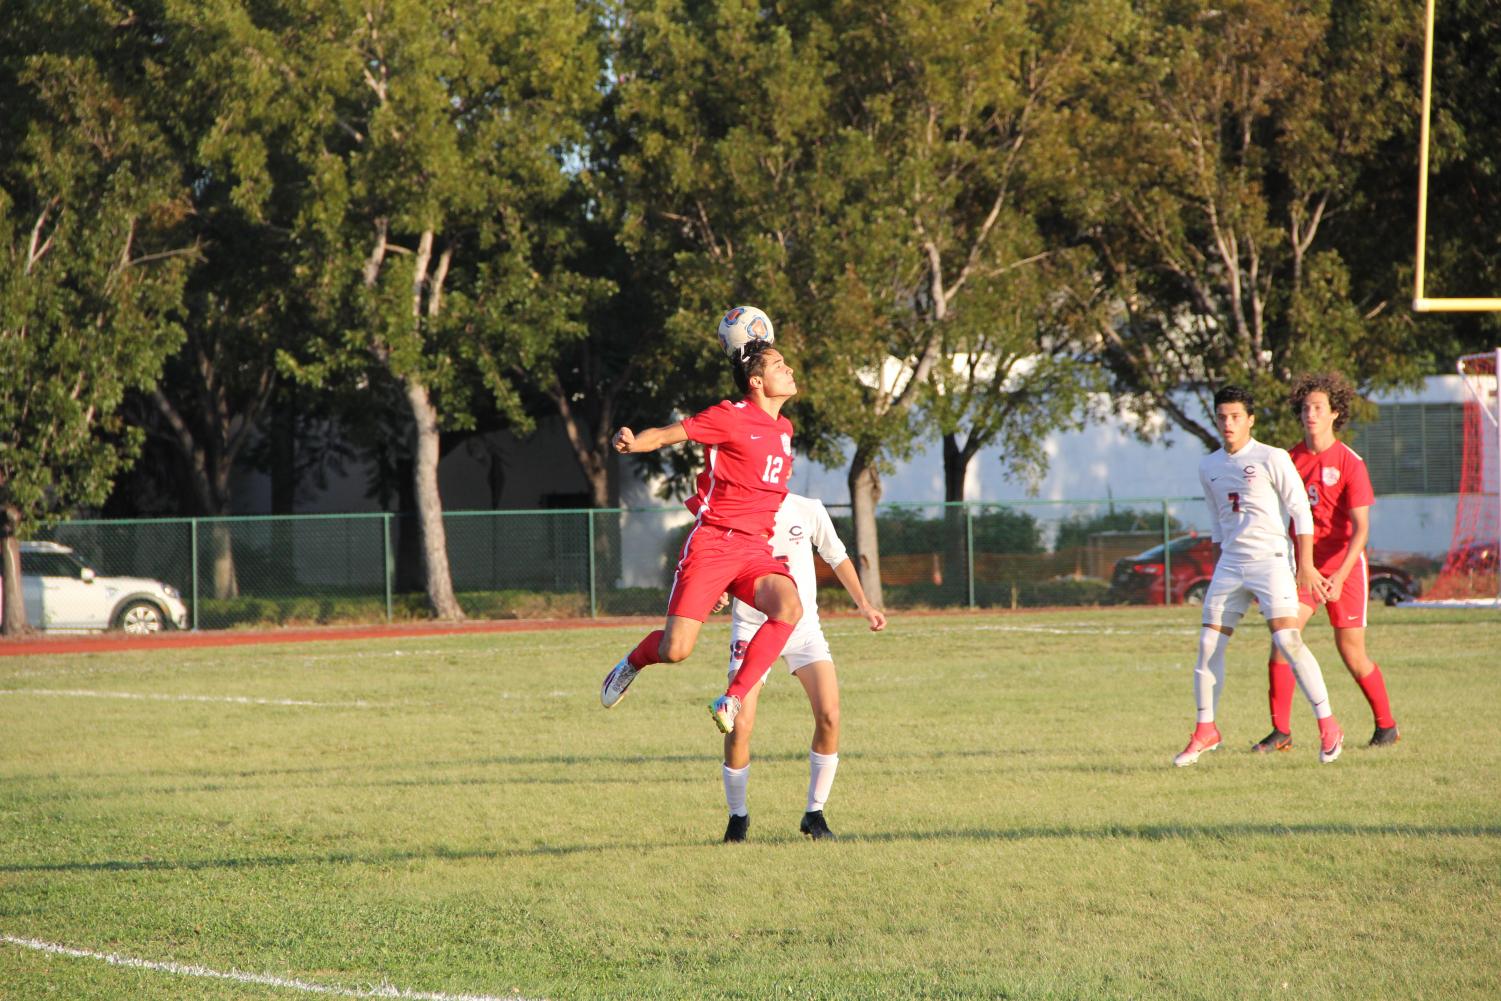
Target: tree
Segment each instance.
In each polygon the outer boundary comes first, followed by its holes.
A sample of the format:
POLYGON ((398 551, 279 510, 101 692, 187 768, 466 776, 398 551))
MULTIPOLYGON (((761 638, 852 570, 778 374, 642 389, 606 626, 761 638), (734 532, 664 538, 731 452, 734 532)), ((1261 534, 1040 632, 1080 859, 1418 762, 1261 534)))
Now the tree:
POLYGON ((637 225, 662 222, 678 242, 674 274, 687 314, 702 316, 742 298, 769 308, 796 364, 814 374, 791 412, 803 445, 820 458, 835 455, 842 440, 854 446, 848 474, 862 584, 875 602, 881 600, 875 515, 883 467, 912 451, 923 429, 919 402, 938 368, 973 353, 978 337, 994 337, 991 310, 1012 270, 1035 265, 1046 256, 1025 190, 1033 144, 1040 144, 1062 94, 1057 85, 1089 31, 1077 15, 1059 16, 1045 4, 998 6, 989 3, 787 4, 772 11, 734 2, 690 7, 668 1, 632 5, 622 95, 623 114, 639 126, 640 150, 625 162, 653 196, 637 225), (755 60, 724 60, 719 52, 755 50, 755 60))
POLYGON ((335 379, 369 380, 372 366, 401 386, 413 429, 413 480, 429 600, 440 618, 462 616, 452 589, 437 481, 440 427, 467 427, 478 379, 520 427, 529 422, 513 372, 545 369, 558 344, 580 334, 579 313, 595 286, 564 269, 550 267, 567 232, 536 224, 567 184, 563 160, 580 136, 582 114, 597 98, 598 54, 587 13, 559 0, 492 4, 469 0, 436 8, 414 1, 256 5, 251 16, 226 0, 220 23, 228 51, 246 52, 243 96, 221 112, 225 155, 239 179, 234 196, 253 201, 274 186, 266 121, 274 121, 285 136, 280 149, 296 160, 300 199, 290 219, 299 286, 311 295, 318 324, 303 352, 282 354, 284 364, 301 380, 320 387, 335 379))
POLYGON ((17 537, 76 505, 98 504, 140 447, 140 433, 122 423, 117 412, 128 389, 148 387, 182 336, 174 318, 192 246, 181 243, 180 223, 188 205, 179 165, 143 110, 151 99, 151 54, 156 40, 111 4, 32 4, 12 17, 0 46, 0 83, 8 97, 0 123, 0 235, 0 539, 3 543, 4 632, 26 629, 19 574, 17 537))
MULTIPOLYGON (((1415 379, 1423 365, 1406 347, 1413 333, 1397 287, 1360 281, 1351 273, 1352 247, 1366 205, 1359 186, 1362 170, 1416 114, 1409 74, 1414 37, 1408 8, 1383 0, 1323 2, 1156 0, 1119 7, 1101 26, 1110 33, 1111 56, 1096 63, 1075 119, 1075 157, 1057 174, 1078 239, 1095 251, 1095 288, 1077 301, 1081 320, 1093 328, 1097 352, 1128 407, 1143 415, 1158 411, 1213 449, 1219 438, 1207 420, 1209 394, 1224 381, 1246 383, 1265 399, 1278 394, 1296 371, 1333 365, 1367 387, 1415 379), (1182 396, 1184 388, 1197 395, 1198 408, 1182 396), (1344 246, 1335 239, 1345 216, 1344 246)), ((1258 431, 1275 439, 1295 430, 1281 407, 1274 420, 1266 413, 1258 431)))

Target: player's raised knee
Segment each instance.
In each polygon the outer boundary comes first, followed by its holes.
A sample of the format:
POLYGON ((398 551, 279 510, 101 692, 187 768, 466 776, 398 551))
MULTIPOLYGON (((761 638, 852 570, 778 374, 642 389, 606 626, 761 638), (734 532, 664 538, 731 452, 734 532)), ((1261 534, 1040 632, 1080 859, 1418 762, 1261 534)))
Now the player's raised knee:
POLYGON ((659 647, 659 655, 664 663, 677 663, 686 659, 692 652, 695 645, 694 638, 675 636, 673 637, 664 637, 659 647))

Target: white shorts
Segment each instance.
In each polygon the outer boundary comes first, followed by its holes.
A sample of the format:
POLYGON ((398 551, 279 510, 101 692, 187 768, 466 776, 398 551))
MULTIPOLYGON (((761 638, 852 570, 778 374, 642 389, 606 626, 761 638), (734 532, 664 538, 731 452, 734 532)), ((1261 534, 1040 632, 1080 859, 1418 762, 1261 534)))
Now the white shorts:
POLYGON ((1300 610, 1295 574, 1285 557, 1269 557, 1264 559, 1221 561, 1217 566, 1203 601, 1202 620, 1203 625, 1234 627, 1245 613, 1254 597, 1267 620, 1284 617, 1298 617, 1300 610))
MULTIPOLYGON (((832 662, 831 652, 820 625, 815 622, 806 628, 800 623, 789 639, 781 654, 790 675, 810 664, 822 661, 832 662)), ((760 625, 736 622, 732 628, 728 677, 732 680, 739 671, 746 647, 760 625)))

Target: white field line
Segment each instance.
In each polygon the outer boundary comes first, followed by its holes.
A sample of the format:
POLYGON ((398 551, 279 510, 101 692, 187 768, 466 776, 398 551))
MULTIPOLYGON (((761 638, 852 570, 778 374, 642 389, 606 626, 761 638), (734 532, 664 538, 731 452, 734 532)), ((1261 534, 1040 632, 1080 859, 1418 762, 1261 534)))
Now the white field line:
POLYGON ((516 995, 498 996, 415 991, 384 984, 366 989, 344 987, 235 970, 221 971, 200 966, 148 960, 70 947, 33 939, 0 934, 0 941, 36 951, 76 958, 100 960, 112 965, 184 976, 234 981, 240 983, 261 985, 319 995, 352 998, 385 998, 409 1001, 526 1001, 516 995))
POLYGON ((903 635, 952 635, 970 632, 998 632, 1058 635, 1159 635, 1163 634, 1182 635, 1197 635, 1198 630, 1194 628, 1178 627, 1165 628, 1154 626, 1128 627, 1071 626, 1060 627, 1032 625, 967 624, 938 629, 921 627, 903 630, 903 635))
POLYGON ((363 701, 325 702, 301 700, 259 698, 243 696, 217 696, 160 694, 81 690, 15 689, 0 689, 0 696, 38 696, 123 699, 157 701, 226 703, 252 705, 322 707, 346 707, 371 708, 376 704, 363 701))

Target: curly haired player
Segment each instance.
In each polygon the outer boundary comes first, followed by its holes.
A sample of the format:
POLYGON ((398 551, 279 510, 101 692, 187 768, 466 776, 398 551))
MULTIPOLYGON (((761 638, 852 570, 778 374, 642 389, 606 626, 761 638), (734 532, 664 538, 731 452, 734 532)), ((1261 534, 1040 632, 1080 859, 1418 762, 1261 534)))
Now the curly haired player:
MULTIPOLYGON (((1299 628, 1304 627, 1321 603, 1325 606, 1341 659, 1367 699, 1373 714, 1375 728, 1368 747, 1394 746, 1400 738, 1381 670, 1367 655, 1365 638, 1369 584, 1365 547, 1369 534, 1369 508, 1375 501, 1367 466, 1361 457, 1338 439, 1337 434, 1346 424, 1356 395, 1353 387, 1338 373, 1307 374, 1296 380, 1289 399, 1304 428, 1304 440, 1288 451, 1306 487, 1314 525, 1314 560, 1320 573, 1327 576, 1331 586, 1327 598, 1300 589, 1299 628)), ((1274 646, 1268 659, 1269 697, 1272 731, 1252 748, 1258 752, 1286 751, 1292 747, 1290 712, 1294 680, 1291 666, 1274 646)))

